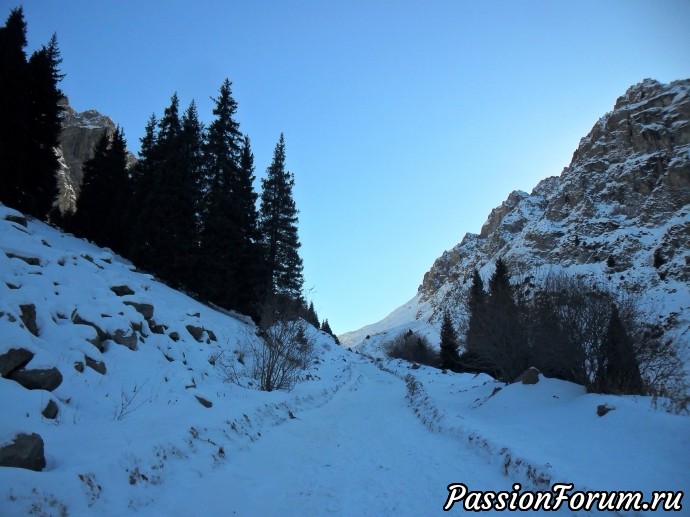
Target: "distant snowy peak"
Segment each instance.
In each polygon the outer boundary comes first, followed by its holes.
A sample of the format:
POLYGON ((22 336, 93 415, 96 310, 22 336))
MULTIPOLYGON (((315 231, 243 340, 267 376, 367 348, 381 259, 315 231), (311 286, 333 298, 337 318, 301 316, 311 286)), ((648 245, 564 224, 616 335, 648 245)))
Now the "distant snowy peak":
MULTIPOLYGON (((111 118, 94 110, 78 112, 70 106, 68 99, 64 97, 60 103, 63 108, 60 139, 60 146, 58 150, 62 165, 58 175, 59 196, 58 201, 61 212, 74 211, 83 177, 82 169, 85 162, 93 156, 94 146, 105 131, 109 134, 115 133, 116 125, 111 118)), ((135 157, 130 153, 128 157, 128 165, 133 165, 136 161, 135 157)))
POLYGON ((690 326, 690 80, 681 80, 666 84, 647 79, 627 90, 616 102, 613 110, 602 117, 581 141, 569 165, 560 175, 543 179, 530 194, 517 190, 489 215, 479 234, 467 234, 459 244, 439 257, 425 275, 415 298, 380 322, 343 336, 344 343, 356 347, 364 343, 374 330, 380 341, 390 334, 408 327, 434 337, 438 335, 439 316, 445 309, 460 317, 463 312, 462 302, 474 268, 486 278, 491 274, 497 258, 502 257, 508 263, 515 285, 535 286, 547 271, 562 270, 607 285, 614 290, 628 290, 642 295, 668 332, 687 342, 690 326), (616 264, 613 268, 606 264, 610 256, 616 264), (655 263, 655 253, 662 258, 663 264, 655 263))

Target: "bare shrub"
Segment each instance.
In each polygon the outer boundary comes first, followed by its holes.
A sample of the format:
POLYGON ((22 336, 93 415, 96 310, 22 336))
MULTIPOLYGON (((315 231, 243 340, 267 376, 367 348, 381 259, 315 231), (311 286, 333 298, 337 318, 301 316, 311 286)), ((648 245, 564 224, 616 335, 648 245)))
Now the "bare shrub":
POLYGON ((424 336, 416 335, 410 330, 409 330, 398 335, 391 341, 385 344, 384 348, 388 357, 405 360, 409 362, 414 362, 431 366, 438 367, 439 363, 439 357, 437 353, 429 342, 424 336))

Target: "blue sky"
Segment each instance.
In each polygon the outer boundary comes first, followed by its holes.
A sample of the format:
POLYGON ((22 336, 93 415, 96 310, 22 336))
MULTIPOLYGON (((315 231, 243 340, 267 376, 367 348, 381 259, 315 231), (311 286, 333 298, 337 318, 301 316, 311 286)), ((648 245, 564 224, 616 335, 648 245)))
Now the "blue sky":
MULTIPOLYGON (((541 178, 561 173, 580 140, 628 87, 648 76, 665 82, 690 76, 690 2, 685 0, 481 1, 325 1, 130 1, 26 0, 22 3, 28 24, 29 52, 57 33, 66 76, 61 85, 76 110, 98 109, 123 127, 130 148, 136 151, 150 113, 161 114, 176 91, 184 108, 194 98, 203 121, 211 121, 211 101, 226 76, 232 81, 241 129, 251 137, 258 177, 264 174, 280 132, 285 132, 288 168, 296 175, 295 199, 300 212, 300 234, 308 295, 338 334, 377 321, 412 297, 433 260, 460 241, 465 232, 478 232, 490 211, 516 189, 530 191, 541 178)), ((18 2, 0 0, 3 19, 18 2)))

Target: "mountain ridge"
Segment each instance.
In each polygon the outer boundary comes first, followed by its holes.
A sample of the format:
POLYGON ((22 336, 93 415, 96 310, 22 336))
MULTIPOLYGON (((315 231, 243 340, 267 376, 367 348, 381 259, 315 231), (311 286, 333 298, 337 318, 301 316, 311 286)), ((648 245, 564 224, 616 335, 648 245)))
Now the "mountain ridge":
POLYGON ((424 276, 415 297, 378 322, 339 336, 344 345, 374 352, 397 333, 409 329, 427 336, 437 343, 441 313, 447 310, 459 321, 464 317, 463 301, 472 272, 476 267, 485 279, 491 274, 496 259, 501 257, 509 264, 513 284, 523 289, 535 287, 547 273, 561 271, 581 276, 598 285, 607 285, 614 291, 627 291, 642 296, 667 336, 680 340, 687 352, 690 322, 685 314, 690 313, 690 192, 690 80, 678 80, 665 85, 649 78, 629 88, 616 100, 613 110, 601 117, 580 141, 570 163, 559 176, 550 176, 540 181, 531 192, 513 191, 503 203, 492 210, 478 234, 468 232, 458 245, 443 253, 424 276), (655 268, 655 254, 662 258, 663 264, 655 268), (616 265, 609 268, 609 256, 616 265))

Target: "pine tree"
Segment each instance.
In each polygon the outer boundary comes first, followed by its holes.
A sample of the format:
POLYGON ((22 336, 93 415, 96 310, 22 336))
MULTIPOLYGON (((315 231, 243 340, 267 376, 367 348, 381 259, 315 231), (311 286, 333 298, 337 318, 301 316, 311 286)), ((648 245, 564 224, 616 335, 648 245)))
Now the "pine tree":
POLYGON ((320 328, 319 318, 315 310, 313 302, 310 302, 306 312, 305 320, 317 329, 320 328))
POLYGON ((33 53, 28 62, 24 49, 26 45, 26 25, 21 7, 11 11, 5 26, 0 29, 0 122, 0 201, 8 205, 45 220, 58 193, 56 175, 59 166, 55 148, 58 144, 61 108, 59 104, 62 93, 57 86, 62 77, 59 71, 60 57, 56 36, 52 37, 48 45, 33 53))
POLYGON ((443 316, 440 334, 440 366, 442 369, 457 370, 460 357, 458 351, 458 341, 456 332, 449 313, 445 312, 443 316))
POLYGON ((61 129, 61 114, 63 109, 59 102, 63 95, 57 86, 64 76, 58 71, 61 60, 56 38, 54 34, 48 45, 33 53, 28 63, 29 79, 29 94, 31 98, 29 137, 26 160, 26 168, 21 174, 20 189, 21 193, 19 209, 38 218, 46 220, 51 209, 57 198, 58 191, 56 175, 59 169, 59 164, 56 149, 59 144, 59 137, 61 129))
POLYGON ((599 392, 618 394, 633 394, 640 395, 644 394, 644 387, 640 372, 639 364, 637 360, 631 339, 620 317, 617 307, 612 304, 608 328, 602 344, 602 348, 596 382, 596 387, 599 392))
POLYGON ((303 278, 302 274, 303 266, 298 252, 300 245, 297 232, 298 214, 292 194, 294 183, 294 176, 285 169, 285 145, 282 133, 275 148, 272 162, 267 171, 267 176, 262 181, 262 188, 260 214, 260 225, 266 256, 267 275, 271 293, 279 298, 294 301, 300 300, 302 295, 303 278))
POLYGON ((12 10, 4 26, 0 30, 0 202, 12 207, 17 207, 20 197, 20 178, 26 166, 27 147, 29 139, 29 130, 31 123, 29 90, 28 85, 29 80, 27 58, 24 50, 27 44, 26 36, 27 26, 23 15, 23 11, 20 7, 12 10))
POLYGON ((237 105, 232 96, 230 80, 226 79, 222 85, 213 112, 216 118, 210 123, 205 151, 205 196, 202 211, 201 267, 203 271, 202 292, 214 302, 225 307, 236 309, 253 317, 258 317, 263 281, 263 256, 258 228, 258 216, 256 208, 257 195, 254 189, 254 159, 249 139, 240 133, 238 124, 235 120, 237 105))
MULTIPOLYGON (((200 155, 202 130, 193 102, 181 120, 179 116, 179 100, 174 94, 159 123, 154 145, 150 150, 150 162, 146 165, 150 179, 143 180, 145 176, 138 177, 137 184, 138 202, 142 203, 132 230, 133 240, 130 253, 133 260, 142 268, 158 275, 175 286, 189 286, 194 268, 190 261, 196 256, 198 219, 197 214, 199 193, 200 155), (146 193, 141 191, 141 181, 148 183, 150 187, 146 193), (143 202, 139 198, 143 192, 143 202)), ((147 137, 152 137, 154 132, 147 130, 147 137)))
POLYGON ((126 253, 128 244, 127 209, 131 202, 131 187, 126 162, 126 143, 122 129, 118 127, 111 137, 105 131, 96 144, 93 157, 84 164, 84 177, 79 198, 77 202, 77 211, 72 218, 68 228, 77 235, 92 240, 100 246, 108 247, 119 253, 126 253))
POLYGON ((485 332, 486 320, 486 296, 482 279, 477 269, 474 269, 466 308, 468 315, 468 320, 466 340, 466 352, 476 357, 480 351, 484 348, 486 340, 485 332))

